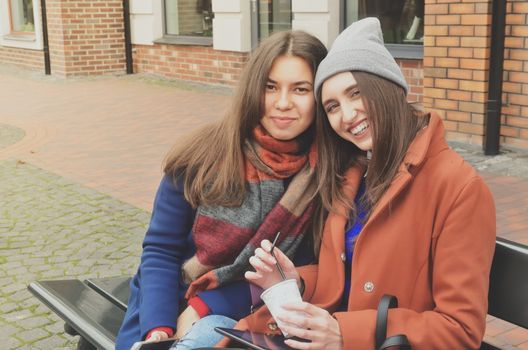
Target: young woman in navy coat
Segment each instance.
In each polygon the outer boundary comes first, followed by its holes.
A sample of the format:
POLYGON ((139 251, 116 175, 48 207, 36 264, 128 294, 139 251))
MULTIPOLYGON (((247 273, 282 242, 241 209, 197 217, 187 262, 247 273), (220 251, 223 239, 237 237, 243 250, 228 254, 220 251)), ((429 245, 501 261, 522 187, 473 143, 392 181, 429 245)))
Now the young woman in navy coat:
MULTIPOLYGON (((213 345, 221 337, 212 332, 188 332, 194 322, 206 315, 217 314, 238 319, 248 314, 252 303, 249 285, 243 281, 243 273, 249 266, 248 260, 261 240, 274 238, 281 231, 278 247, 298 264, 309 263, 315 250, 312 229, 323 224, 315 219, 320 208, 315 199, 315 163, 317 158, 314 140, 315 102, 313 92, 313 84, 316 68, 326 54, 326 48, 318 39, 302 31, 289 31, 275 34, 265 40, 249 59, 242 76, 230 110, 220 122, 204 127, 177 144, 167 157, 163 178, 156 195, 150 224, 144 240, 140 266, 131 283, 131 294, 126 315, 116 342, 116 350, 128 350, 135 342, 145 340, 154 341, 187 334, 174 348, 184 349, 213 345)), ((191 328, 204 327, 206 317, 191 328)))

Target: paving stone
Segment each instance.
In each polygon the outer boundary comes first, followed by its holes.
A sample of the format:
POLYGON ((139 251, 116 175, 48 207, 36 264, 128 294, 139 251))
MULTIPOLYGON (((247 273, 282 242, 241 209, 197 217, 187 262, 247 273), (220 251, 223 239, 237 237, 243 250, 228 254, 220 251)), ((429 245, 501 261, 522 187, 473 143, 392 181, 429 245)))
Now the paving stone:
POLYGON ((17 324, 26 329, 39 328, 41 328, 46 325, 50 323, 50 321, 48 318, 41 316, 35 316, 37 317, 32 317, 22 320, 24 321, 17 322, 19 323, 17 324))
POLYGON ((9 276, 15 276, 24 275, 28 273, 28 269, 24 266, 23 266, 7 270, 8 277, 9 276))
POLYGON ((518 344, 518 349, 523 350, 528 350, 528 341, 524 343, 523 343, 519 345, 518 344))
MULTIPOLYGON (((8 277, 10 278, 0 278, 0 287, 10 284, 12 281, 12 277, 8 277)), ((4 274, 7 275, 7 274, 4 270, 4 274)), ((3 266, 2 267, 3 269, 3 266)))
POLYGON ((34 341, 42 339, 50 335, 49 334, 49 333, 44 330, 40 328, 33 328, 35 329, 27 330, 23 331, 17 334, 18 337, 28 343, 34 342, 34 341))
POLYGON ((61 337, 57 335, 51 335, 51 336, 35 342, 31 344, 32 347, 44 350, 49 349, 57 349, 62 348, 71 349, 71 343, 68 347, 69 342, 62 337, 61 337))
POLYGON ((29 299, 33 297, 31 295, 29 292, 26 287, 26 284, 20 286, 18 290, 9 296, 10 299, 20 304, 24 301, 29 299))
POLYGON ((10 338, 10 336, 22 330, 20 327, 16 327, 11 324, 6 323, 0 320, 0 339, 3 341, 10 338))
POLYGON ((25 319, 29 317, 31 317, 32 314, 30 310, 19 310, 21 311, 17 311, 0 315, 0 318, 3 318, 5 321, 10 322, 17 321, 25 319))
POLYGON ((10 338, 4 338, 2 342, 3 346, 5 346, 5 349, 9 350, 10 349, 20 349, 20 347, 23 343, 19 340, 13 337, 8 337, 10 338))
POLYGON ((12 312, 17 309, 18 305, 16 303, 10 302, 5 302, 5 301, 0 304, 0 311, 3 315, 4 314, 12 312))

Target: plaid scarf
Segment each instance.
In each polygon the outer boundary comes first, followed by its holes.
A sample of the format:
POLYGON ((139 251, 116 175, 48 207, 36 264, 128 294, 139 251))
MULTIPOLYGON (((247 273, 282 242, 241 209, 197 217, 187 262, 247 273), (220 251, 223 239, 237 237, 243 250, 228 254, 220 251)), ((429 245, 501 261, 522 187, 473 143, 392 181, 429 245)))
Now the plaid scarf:
POLYGON ((246 140, 244 149, 245 161, 246 195, 241 207, 207 206, 198 206, 192 232, 196 248, 196 254, 183 265, 183 281, 190 284, 186 297, 190 298, 200 291, 216 288, 232 281, 240 279, 250 266, 248 260, 263 239, 273 240, 277 232, 282 232, 277 246, 289 257, 293 257, 305 234, 305 227, 314 210, 311 198, 315 192, 314 169, 316 158, 316 150, 311 131, 305 133, 294 140, 286 141, 277 140, 267 133, 260 124, 253 132, 253 140, 246 140), (286 190, 283 180, 293 176, 286 190))

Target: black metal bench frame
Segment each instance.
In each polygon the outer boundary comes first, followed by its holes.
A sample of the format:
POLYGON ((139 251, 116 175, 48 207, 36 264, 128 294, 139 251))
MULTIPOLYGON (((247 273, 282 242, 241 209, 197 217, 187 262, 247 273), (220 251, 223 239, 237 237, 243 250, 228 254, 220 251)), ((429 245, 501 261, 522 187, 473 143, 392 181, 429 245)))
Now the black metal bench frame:
MULTIPOLYGON (((68 334, 81 336, 77 349, 101 349, 110 350, 114 349, 115 340, 121 323, 125 314, 129 291, 129 277, 116 277, 114 278, 89 279, 82 282, 78 280, 40 281, 31 283, 28 288, 35 296, 65 321, 65 330, 68 334)), ((502 238, 497 238, 495 253, 490 276, 489 305, 488 313, 493 316, 524 328, 528 328, 528 247, 502 238)), ((483 341, 480 350, 494 350, 500 349, 483 341)))
POLYGON ((126 311, 129 292, 130 277, 114 277, 112 278, 88 279, 82 282, 78 279, 50 281, 37 281, 30 284, 27 288, 42 302, 65 321, 65 333, 72 335, 80 335, 80 340, 77 348, 81 350, 98 349, 111 350, 115 349, 115 340, 126 311))

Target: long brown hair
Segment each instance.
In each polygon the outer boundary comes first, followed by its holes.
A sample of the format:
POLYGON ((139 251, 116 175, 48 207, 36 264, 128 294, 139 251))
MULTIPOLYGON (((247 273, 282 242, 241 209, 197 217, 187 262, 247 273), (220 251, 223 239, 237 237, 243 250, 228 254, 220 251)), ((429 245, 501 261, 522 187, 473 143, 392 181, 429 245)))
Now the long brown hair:
POLYGON ((342 188, 344 172, 352 165, 359 165, 368 166, 365 194, 362 199, 367 211, 367 218, 393 180, 406 153, 417 132, 428 124, 428 119, 424 114, 407 101, 404 89, 395 83, 370 73, 359 71, 352 71, 360 92, 370 124, 373 146, 371 159, 367 161, 366 154, 350 142, 343 139, 335 133, 331 126, 318 98, 318 103, 316 123, 316 135, 318 146, 318 158, 317 178, 319 185, 319 191, 325 211, 331 211, 333 201, 339 201, 352 211, 352 218, 356 216, 356 209, 354 204, 343 192, 342 188))
POLYGON ((251 136, 251 132, 258 124, 263 114, 265 88, 273 62, 277 57, 285 55, 297 56, 305 60, 311 68, 314 75, 317 67, 326 54, 326 48, 317 38, 303 31, 287 31, 276 33, 264 40, 251 56, 244 69, 230 109, 221 121, 204 127, 191 134, 173 148, 166 158, 164 170, 166 174, 182 177, 185 197, 194 208, 200 204, 209 205, 238 206, 242 204, 246 193, 244 179, 243 142, 251 136))

